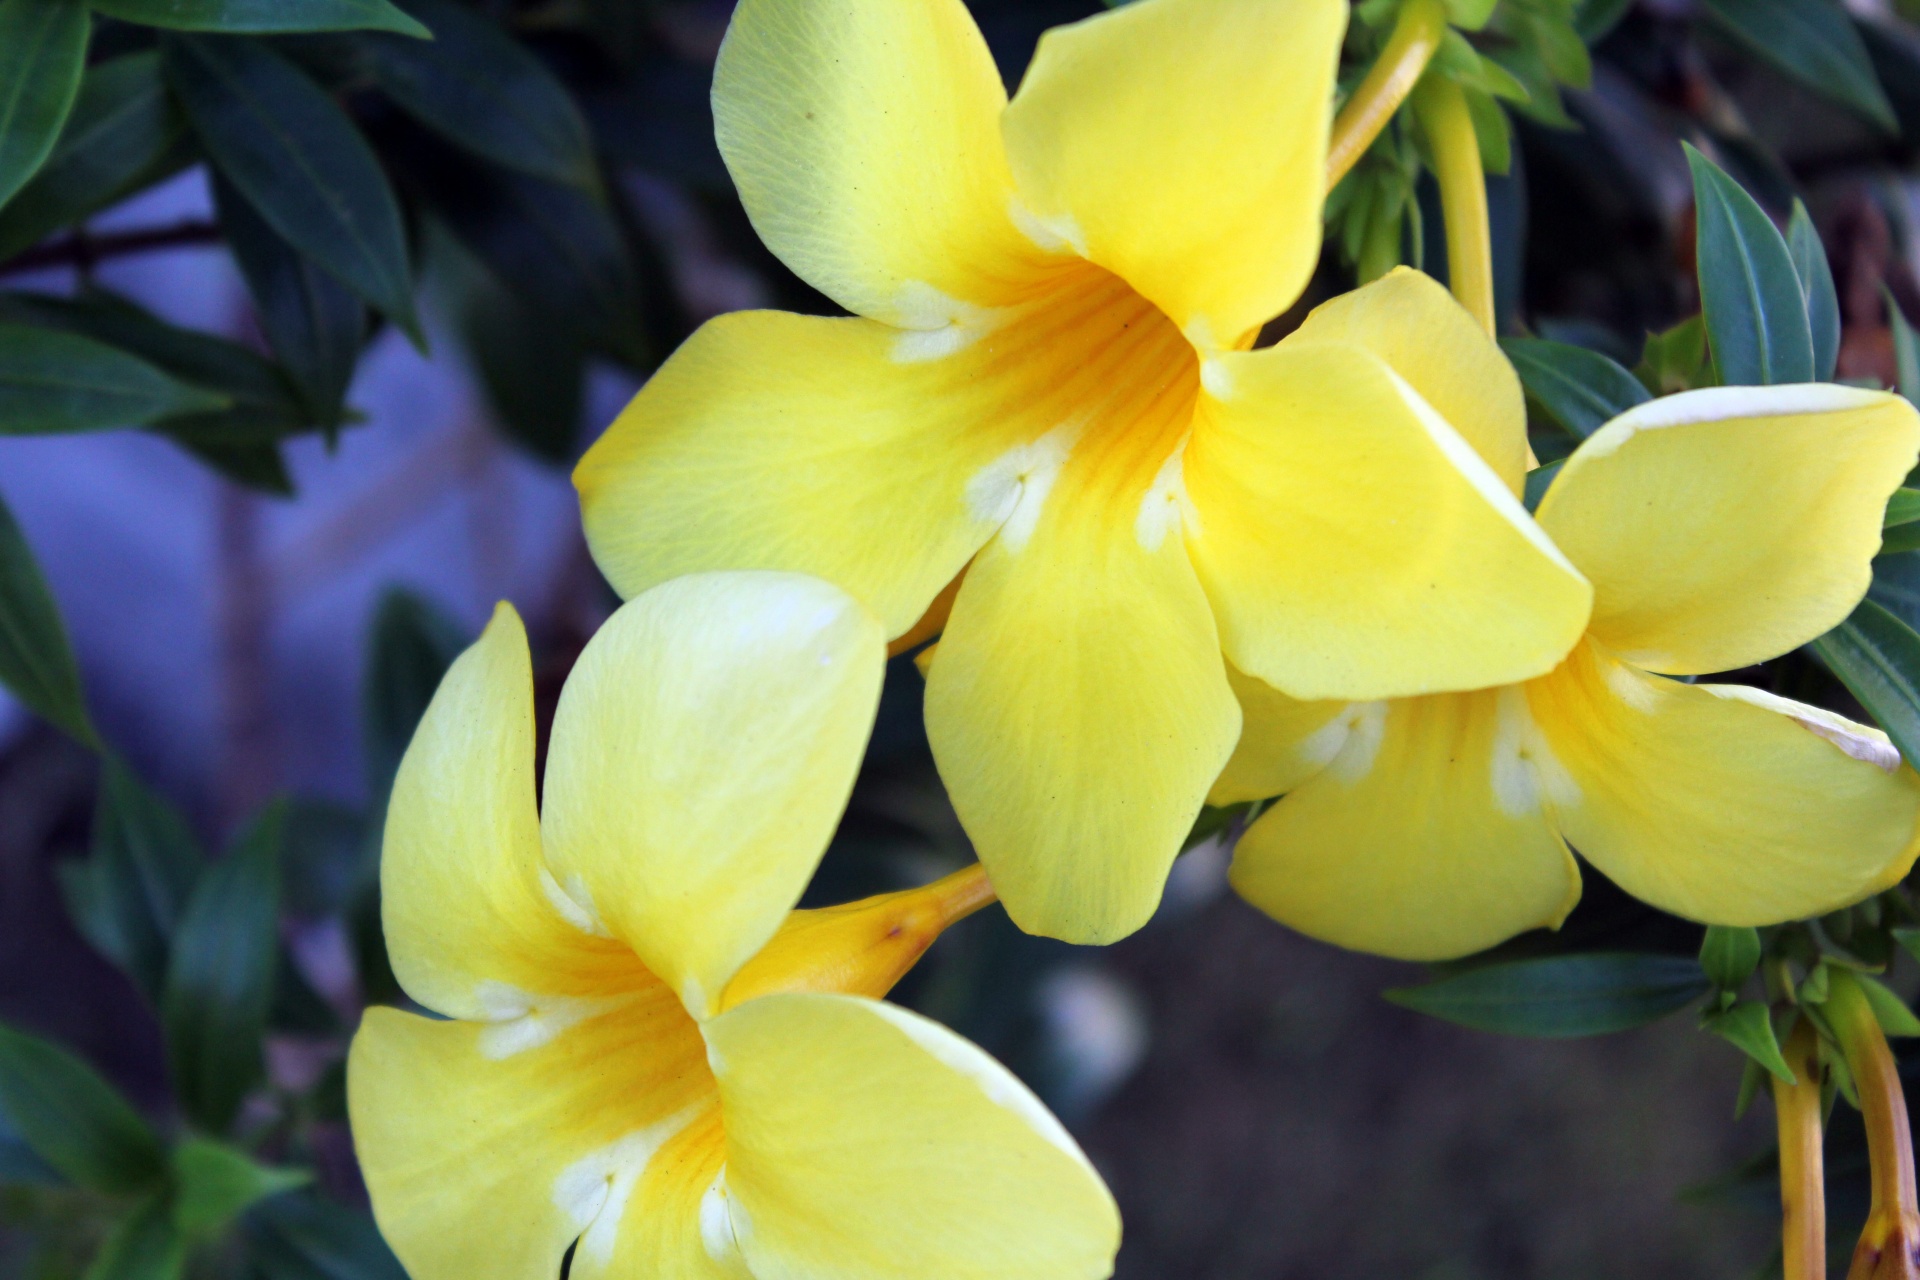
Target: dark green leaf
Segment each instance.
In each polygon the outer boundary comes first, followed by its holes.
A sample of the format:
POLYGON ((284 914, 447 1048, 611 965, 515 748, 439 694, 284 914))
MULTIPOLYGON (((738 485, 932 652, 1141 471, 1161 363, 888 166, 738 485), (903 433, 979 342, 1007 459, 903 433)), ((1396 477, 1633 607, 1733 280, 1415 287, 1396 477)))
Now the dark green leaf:
POLYGON ((366 320, 363 304, 355 294, 284 240, 225 179, 215 175, 213 186, 223 232, 253 296, 260 326, 272 349, 297 385, 304 407, 314 422, 328 428, 337 427, 365 336, 366 320))
POLYGON ((469 642, 462 629, 431 602, 409 591, 388 590, 378 605, 371 630, 363 708, 369 785, 372 795, 384 797, 415 730, 448 667, 469 642))
POLYGON ((1598 352, 1570 344, 1525 338, 1506 338, 1500 342, 1529 394, 1560 424, 1583 439, 1616 416, 1651 398, 1645 387, 1627 369, 1598 352))
POLYGON ((26 185, 0 211, 0 262, 18 254, 53 232, 74 223, 187 166, 193 155, 184 120, 164 89, 157 52, 150 51, 118 57, 87 70, 76 103, 49 157, 26 185))
POLYGON ((60 865, 61 881, 71 917, 89 941, 118 965, 152 1001, 161 999, 171 939, 203 866, 205 857, 185 821, 167 801, 144 786, 124 765, 110 757, 104 761, 89 858, 60 865))
POLYGON ((479 157, 535 177, 585 186, 595 185, 597 174, 589 132, 568 90, 541 61, 487 18, 452 0, 404 0, 409 12, 433 29, 433 42, 412 41, 390 36, 372 36, 363 41, 367 67, 379 87, 413 117, 479 157))
POLYGON ((1920 1020, 1898 996, 1877 980, 1865 973, 1855 973, 1853 979, 1865 998, 1884 1034, 1891 1037, 1909 1037, 1920 1036, 1920 1020))
POLYGON ((1633 0, 1583 0, 1577 7, 1574 22, 1578 33, 1589 46, 1596 44, 1633 8, 1633 0))
POLYGON ((1824 247, 1803 202, 1795 199, 1786 237, 1789 251, 1805 302, 1814 352, 1814 375, 1817 380, 1830 381, 1835 373, 1841 336, 1841 322, 1837 293, 1824 247))
POLYGON ((145 425, 173 415, 222 409, 229 402, 218 394, 181 383, 149 363, 115 347, 77 335, 0 322, 0 436, 78 432, 145 425))
POLYGON ((1702 0, 1702 6, 1718 30, 1804 85, 1894 134, 1898 125, 1860 35, 1845 10, 1829 0, 1702 0))
POLYGON ((576 339, 562 328, 545 322, 484 272, 476 271, 472 287, 466 290, 460 306, 461 331, 488 395, 489 404, 507 435, 539 459, 556 464, 569 464, 576 454, 582 424, 586 355, 576 339))
POLYGON ((1712 986, 1695 960, 1670 956, 1622 953, 1566 955, 1488 965, 1421 986, 1387 991, 1386 999, 1410 1009, 1475 1029, 1514 1035, 1556 1038, 1587 1036, 1628 1029, 1658 1020, 1696 1000, 1712 986))
POLYGON ((386 0, 91 0, 95 10, 126 21, 170 29, 235 34, 281 34, 349 30, 391 31, 426 39, 431 33, 386 0))
POLYGON ((269 1009, 268 1022, 272 1030, 311 1036, 333 1035, 341 1031, 339 1019, 331 1007, 315 990, 283 949, 277 963, 272 1002, 269 1009))
POLYGON ((292 1190, 312 1181, 311 1174, 303 1170, 274 1168, 258 1164, 242 1152, 224 1144, 201 1138, 189 1138, 171 1153, 177 1186, 172 1207, 174 1225, 187 1238, 201 1241, 218 1235, 237 1215, 266 1198, 292 1190))
POLYGON ((253 442, 206 441, 175 435, 185 449, 227 478, 244 487, 275 497, 292 497, 295 490, 282 450, 277 443, 253 442))
POLYGON ((87 745, 99 744, 86 710, 77 667, 59 612, 25 538, 4 501, 0 499, 0 682, 30 709, 87 745))
POLYGON ((1561 459, 1554 462, 1534 468, 1525 477, 1523 496, 1524 504, 1529 511, 1535 511, 1563 467, 1566 459, 1561 459))
POLYGON ((1913 958, 1920 961, 1920 926, 1896 926, 1889 931, 1898 944, 1913 958))
POLYGON ((245 1225, 251 1256, 263 1280, 406 1280, 406 1275, 369 1217, 304 1192, 276 1197, 260 1204, 246 1216, 245 1225))
POLYGON ((375 155, 345 112, 299 68, 258 41, 173 36, 166 45, 166 72, 203 146, 217 168, 278 233, 422 342, 413 303, 411 274, 398 204, 375 155))
POLYGON ((1893 494, 1889 500, 1882 524, 1888 528, 1920 521, 1920 489, 1902 487, 1893 494))
POLYGON ((156 1192, 143 1199, 130 1215, 117 1226, 84 1275, 83 1280, 178 1280, 185 1271, 188 1240, 175 1226, 166 1194, 156 1192))
POLYGON ((0 1105, 0 1186, 21 1184, 51 1186, 62 1185, 64 1181, 58 1171, 38 1156, 9 1120, 4 1107, 0 1105))
POLYGON ((1890 292, 1883 287, 1882 292, 1888 311, 1888 321, 1893 337, 1896 365, 1896 390, 1911 403, 1920 404, 1920 340, 1890 292))
POLYGON ((1691 146, 1685 148, 1692 171, 1697 215, 1696 249, 1704 317, 1713 356, 1723 382, 1728 385, 1760 385, 1809 382, 1814 378, 1813 346, 1806 305, 1787 245, 1765 212, 1739 185, 1691 146))
POLYGON ((209 1133, 225 1132, 244 1097, 263 1075, 262 1041, 273 991, 279 952, 278 925, 282 807, 276 803, 255 820, 230 853, 204 871, 175 934, 162 1008, 175 1091, 187 1115, 209 1133))
POLYGON ((1705 1013, 1701 1021, 1702 1028, 1727 1040, 1780 1081, 1792 1085, 1796 1078, 1780 1050, 1772 1025, 1767 1004, 1753 1000, 1744 1000, 1727 1009, 1705 1013))
POLYGON ((1920 759, 1920 635, 1881 605, 1870 599, 1863 601, 1846 621, 1811 644, 1815 652, 1879 723, 1907 760, 1920 759))
POLYGON ((1737 990, 1757 968, 1762 952, 1761 940, 1756 929, 1750 927, 1708 926, 1705 931, 1699 958, 1701 967, 1716 986, 1728 990, 1737 990))
POLYGON ((46 1041, 0 1024, 0 1106, 10 1125, 39 1158, 77 1186, 105 1194, 126 1195, 156 1186, 165 1178, 165 1156, 151 1128, 108 1083, 77 1057, 46 1041))
POLYGON ((4 205, 34 175, 51 152, 77 96, 84 70, 91 21, 83 0, 0 0, 0 205, 4 205))

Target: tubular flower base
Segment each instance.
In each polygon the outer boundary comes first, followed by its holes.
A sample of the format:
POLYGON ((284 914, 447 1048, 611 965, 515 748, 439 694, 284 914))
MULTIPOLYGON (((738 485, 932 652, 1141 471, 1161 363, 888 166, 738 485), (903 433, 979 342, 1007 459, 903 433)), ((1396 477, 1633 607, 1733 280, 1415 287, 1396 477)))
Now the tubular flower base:
POLYGON ((1483 437, 1494 406, 1520 413, 1520 388, 1489 339, 1439 288, 1403 281, 1268 349, 1250 350, 1262 324, 1295 302, 1318 257, 1333 79, 1348 6, 1341 0, 1144 0, 1047 34, 1012 102, 961 0, 742 0, 721 51, 713 94, 719 143, 758 232, 775 253, 854 317, 743 313, 710 321, 656 374, 575 473, 597 562, 625 595, 692 570, 759 567, 812 573, 843 586, 881 616, 890 637, 908 635, 965 568, 927 688, 927 732, 957 810, 1017 924, 1078 942, 1108 942, 1137 928, 1157 905, 1169 866, 1242 728, 1224 659, 1301 698, 1375 698, 1475 687, 1547 673, 1581 634, 1592 593, 1516 500, 1525 451, 1483 437))
POLYGON ((1818 1039, 1812 1023, 1802 1016, 1783 1047, 1783 1055, 1796 1080, 1790 1085, 1775 1077, 1771 1082, 1776 1115, 1780 1164, 1784 1280, 1826 1280, 1826 1225, 1823 1150, 1822 1087, 1818 1057, 1818 1039))
POLYGON ((1868 1140, 1871 1181, 1869 1215, 1848 1271, 1848 1280, 1920 1280, 1920 1210, 1909 1120, 1898 1069, 1884 1035, 1862 991, 1849 973, 1833 970, 1831 996, 1825 1007, 1856 1087, 1868 1140))
MULTIPOLYGON (((1650 402, 1605 425, 1567 461, 1537 510, 1541 525, 1595 586, 1591 630, 1560 668, 1538 680, 1472 693, 1368 703, 1295 702, 1249 676, 1237 676, 1249 730, 1213 795, 1218 803, 1289 793, 1250 828, 1237 850, 1232 882, 1247 899, 1288 925, 1340 945, 1414 960, 1475 953, 1529 927, 1557 926, 1578 899, 1581 879, 1567 842, 1624 889, 1663 910, 1709 924, 1758 925, 1822 914, 1895 884, 1916 860, 1920 781, 1881 732, 1747 686, 1684 683, 1664 678, 1738 669, 1786 653, 1840 623, 1865 594, 1887 499, 1915 463, 1920 416, 1900 397, 1834 385, 1700 390, 1650 402)), ((1515 412, 1505 429, 1517 448, 1524 420, 1515 412)))
POLYGON ((555 714, 542 807, 536 812, 531 671, 521 623, 508 606, 446 676, 404 760, 389 808, 382 881, 387 942, 405 990, 448 1021, 374 1008, 355 1039, 348 1067, 352 1124, 379 1225, 415 1280, 513 1280, 554 1275, 575 1242, 572 1276, 704 1280, 832 1275, 857 1280, 1106 1277, 1120 1230, 1111 1197, 1070 1138, 1028 1091, 980 1050, 935 1024, 879 999, 945 926, 993 898, 978 867, 923 889, 824 911, 791 911, 839 818, 874 714, 884 659, 882 626, 837 588, 792 574, 699 574, 650 591, 619 610, 583 652, 555 714))

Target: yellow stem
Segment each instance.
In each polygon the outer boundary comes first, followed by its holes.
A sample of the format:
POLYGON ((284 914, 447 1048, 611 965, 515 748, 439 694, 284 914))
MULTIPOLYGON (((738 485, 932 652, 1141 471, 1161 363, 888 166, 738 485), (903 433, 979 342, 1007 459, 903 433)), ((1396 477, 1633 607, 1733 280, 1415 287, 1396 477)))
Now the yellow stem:
POLYGON ((1871 1198, 1868 1220, 1854 1254, 1847 1280, 1920 1280, 1920 1200, 1916 1199, 1915 1167, 1907 1111, 1895 1061, 1870 1006, 1855 980, 1843 970, 1830 970, 1830 995, 1824 1007, 1843 1051, 1859 1097, 1869 1148, 1871 1198))
POLYGON ((1419 80, 1447 29, 1443 0, 1405 0, 1388 41, 1378 59, 1342 109, 1333 125, 1328 154, 1328 190, 1340 181, 1377 138, 1419 80))
POLYGON ((1821 1089, 1817 1058, 1817 1035, 1809 1019, 1800 1018, 1782 1051, 1798 1081, 1790 1086, 1774 1077, 1772 1085, 1779 1137, 1781 1198, 1783 1215, 1782 1235, 1785 1280, 1826 1280, 1826 1261, 1821 1089))
POLYGON ((1485 178, 1477 137, 1463 93, 1457 84, 1441 75, 1423 78, 1413 96, 1413 108, 1432 150, 1445 224, 1449 278, 1453 294, 1491 337, 1495 332, 1495 317, 1490 229, 1485 178))

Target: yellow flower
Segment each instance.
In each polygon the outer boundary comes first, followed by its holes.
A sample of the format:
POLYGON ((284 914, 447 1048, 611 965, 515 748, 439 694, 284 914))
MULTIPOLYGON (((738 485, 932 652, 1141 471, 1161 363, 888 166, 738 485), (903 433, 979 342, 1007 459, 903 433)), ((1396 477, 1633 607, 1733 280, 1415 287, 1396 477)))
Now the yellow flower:
POLYGON ((536 811, 531 671, 522 624, 508 605, 445 678, 406 755, 393 792, 381 869, 386 938, 407 993, 450 1021, 373 1008, 355 1039, 348 1067, 352 1125, 379 1225, 415 1280, 514 1280, 554 1276, 575 1240, 574 1279, 729 1280, 830 1276, 854 1280, 1048 1280, 1109 1275, 1119 1227, 1108 1192, 1056 1120, 1005 1069, 947 1029, 877 999, 951 919, 991 898, 978 875, 833 911, 790 912, 839 819, 874 715, 885 653, 880 624, 837 588, 795 574, 700 574, 654 589, 619 610, 586 648, 558 703, 540 806, 536 811))
POLYGON ((1287 793, 1240 841, 1232 882, 1253 904, 1300 931, 1346 946, 1415 960, 1477 952, 1527 928, 1559 925, 1579 897, 1581 880, 1567 843, 1626 891, 1666 911, 1708 924, 1761 925, 1823 913, 1895 884, 1915 861, 1920 781, 1881 732, 1751 687, 1665 679, 1739 669, 1784 654, 1841 622, 1866 592, 1887 498, 1915 463, 1920 417, 1898 396, 1828 385, 1709 389, 1652 401, 1606 424, 1567 461, 1539 506, 1539 523, 1595 585, 1592 627, 1564 664, 1545 678, 1478 692, 1369 703, 1297 702, 1237 673, 1248 731, 1213 795, 1219 804, 1287 793))
POLYGON ((927 689, 927 731, 956 808, 1015 920, 1025 929, 1090 943, 1122 937, 1152 913, 1172 860, 1240 731, 1222 657, 1299 697, 1376 697, 1464 688, 1543 674, 1564 656, 1585 623, 1591 593, 1517 503, 1524 442, 1487 463, 1474 450, 1490 403, 1519 405, 1520 390, 1493 346, 1438 286, 1403 284, 1269 350, 1249 350, 1263 322, 1294 303, 1317 261, 1333 79, 1348 7, 1344 0, 1145 0, 1046 34, 1012 103, 962 0, 742 0, 721 52, 713 91, 719 144, 760 236, 793 270, 855 316, 736 313, 706 324, 654 377, 576 471, 594 556, 623 595, 695 569, 760 568, 810 572, 843 586, 878 614, 891 637, 927 638, 943 618, 914 626, 964 570, 927 689))

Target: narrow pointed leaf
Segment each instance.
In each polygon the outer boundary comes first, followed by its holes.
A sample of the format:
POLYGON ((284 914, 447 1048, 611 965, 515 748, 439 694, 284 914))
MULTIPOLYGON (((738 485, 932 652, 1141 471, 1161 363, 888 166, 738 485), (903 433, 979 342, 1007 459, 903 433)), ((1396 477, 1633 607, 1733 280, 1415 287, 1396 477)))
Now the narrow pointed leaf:
POLYGON ((365 63, 376 84, 409 114, 478 157, 536 177, 589 187, 597 180, 589 129, 565 86, 528 49, 471 8, 448 0, 406 0, 406 7, 435 33, 431 43, 377 35, 363 41, 365 63))
POLYGON ((1920 489, 1902 487, 1893 494, 1888 503, 1883 522, 1883 527, 1890 528, 1920 521, 1920 489))
POLYGON ((380 1235, 371 1218, 303 1191, 264 1201, 245 1216, 244 1230, 254 1262, 264 1280, 406 1280, 406 1274, 380 1235))
POLYGON ((232 1146, 202 1138, 190 1138, 173 1151, 172 1160, 177 1188, 172 1208, 174 1224, 188 1239, 214 1239, 237 1215, 264 1199, 290 1191, 312 1181, 306 1171, 263 1166, 232 1146))
POLYGON ((92 0, 95 10, 129 22, 176 30, 234 34, 277 34, 353 30, 393 31, 424 40, 431 33, 387 0, 92 0))
POLYGON ((1631 372, 1603 354, 1571 344, 1536 339, 1507 338, 1500 343, 1530 396, 1554 419, 1582 440, 1614 417, 1652 398, 1646 389, 1631 372))
POLYGON ((1874 71, 1866 46, 1845 9, 1831 0, 1702 0, 1702 7, 1718 30, 1798 82, 1892 133, 1898 129, 1896 118, 1874 71))
POLYGON ((1424 985, 1385 992, 1386 999, 1407 1008, 1474 1029, 1523 1036, 1562 1038, 1603 1034, 1640 1026, 1671 1014, 1710 991, 1711 983, 1696 961, 1688 958, 1636 953, 1566 955, 1488 965, 1424 985))
POLYGON ((1855 973, 1853 978, 1866 1000, 1883 1032, 1890 1037, 1920 1037, 1920 1020, 1903 1000, 1880 982, 1867 974, 1855 973))
POLYGON ((167 1194, 153 1193, 143 1199, 109 1236, 81 1280, 179 1280, 186 1268, 188 1241, 174 1224, 167 1194))
POLYGON ((4 204, 31 178, 51 152, 79 92, 90 29, 89 13, 83 0, 0 0, 0 206, 4 204))
POLYGON ((1771 1022, 1768 1007, 1759 1001, 1747 1000, 1735 1004, 1732 1008, 1707 1014, 1702 1019, 1702 1028, 1727 1040, 1780 1081, 1792 1085, 1796 1079, 1780 1050, 1771 1022))
POLYGON ((128 1195, 157 1185, 165 1178, 165 1157, 152 1130, 115 1089, 76 1056, 45 1040, 0 1024, 0 1108, 11 1127, 39 1158, 76 1186, 108 1195, 128 1195))
POLYGON ((1834 377, 1841 338, 1841 321, 1836 288, 1824 247, 1803 202, 1795 199, 1787 233, 1788 248, 1805 301, 1814 353, 1814 378, 1827 382, 1834 377))
POLYGON ((1920 760, 1920 635, 1879 603, 1871 599, 1862 602, 1843 624, 1811 643, 1813 650, 1873 716, 1908 761, 1920 760))
POLYGON ((175 934, 161 1009, 175 1091, 185 1112, 208 1133, 225 1132, 246 1095, 263 1075, 262 1041, 273 992, 279 953, 278 924, 282 807, 275 804, 255 819, 230 853, 203 872, 175 934))
POLYGON ((1882 292, 1888 312, 1888 321, 1893 337, 1896 368, 1896 390, 1911 403, 1920 404, 1920 340, 1890 291, 1883 287, 1882 292))
POLYGON ((173 36, 166 44, 167 75, 212 163, 280 236, 316 261, 422 342, 414 307, 411 273, 397 200, 373 152, 343 109, 296 65, 258 41, 173 36))
POLYGON ((1525 477, 1523 495, 1524 504, 1529 512, 1536 510, 1550 487, 1564 466, 1565 458, 1532 469, 1525 477))
POLYGON ((4 501, 0 499, 0 683, 31 710, 87 745, 98 745, 98 737, 86 711, 77 665, 56 605, 23 534, 4 501))
POLYGON ((1697 255, 1703 310, 1709 342, 1721 379, 1725 385, 1761 385, 1808 382, 1814 379, 1813 347, 1805 300, 1785 241, 1760 206, 1736 182, 1689 145, 1685 153, 1692 169, 1697 218, 1697 255))
POLYGON ((0 209, 0 262, 8 259, 60 229, 94 213, 185 167, 194 157, 186 123, 164 86, 156 50, 121 56, 88 68, 72 111, 49 157, 24 187, 0 209))

